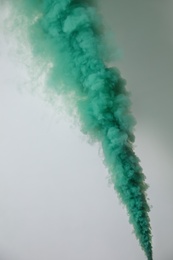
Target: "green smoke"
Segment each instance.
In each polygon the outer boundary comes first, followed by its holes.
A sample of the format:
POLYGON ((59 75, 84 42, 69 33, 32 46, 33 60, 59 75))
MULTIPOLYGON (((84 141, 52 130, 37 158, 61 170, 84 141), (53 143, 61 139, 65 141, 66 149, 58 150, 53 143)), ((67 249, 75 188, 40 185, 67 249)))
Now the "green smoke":
POLYGON ((130 112, 131 103, 129 98, 129 94, 124 87, 126 83, 116 68, 108 66, 110 57, 109 48, 105 46, 103 31, 103 26, 97 13, 96 4, 90 0, 38 0, 22 1, 17 1, 17 15, 23 15, 28 18, 28 33, 34 56, 43 58, 46 63, 50 65, 47 79, 47 86, 56 93, 66 96, 72 103, 79 117, 83 133, 88 134, 93 141, 99 141, 102 145, 105 161, 105 165, 108 167, 113 185, 118 194, 120 199, 125 205, 127 209, 130 222, 133 226, 137 238, 148 259, 152 260, 151 230, 149 216, 148 217, 149 208, 146 197, 146 191, 147 187, 142 169, 139 163, 139 159, 135 154, 133 150, 134 137, 133 130, 135 121, 130 112))

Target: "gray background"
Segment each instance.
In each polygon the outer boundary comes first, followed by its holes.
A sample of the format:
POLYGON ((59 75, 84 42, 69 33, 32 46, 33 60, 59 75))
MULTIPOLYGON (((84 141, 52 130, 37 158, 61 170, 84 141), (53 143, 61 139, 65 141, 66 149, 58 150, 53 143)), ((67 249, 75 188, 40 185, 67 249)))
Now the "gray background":
MULTIPOLYGON (((136 240, 131 227, 125 210, 118 200, 112 186, 108 185, 107 172, 98 153, 98 145, 91 146, 70 118, 63 111, 63 106, 55 103, 51 105, 37 92, 32 94, 29 77, 24 66, 14 57, 16 42, 5 31, 2 24, 6 16, 6 11, 2 7, 1 11, 0 44, 0 208, 0 259, 5 260, 94 260, 127 260, 141 260, 145 257, 136 240)), ((133 111, 138 123, 136 127, 136 151, 141 160, 141 164, 150 186, 148 193, 152 207, 150 215, 153 232, 153 241, 154 259, 161 260, 173 260, 173 207, 172 203, 173 191, 172 159, 173 133, 172 113, 173 109, 173 89, 172 85, 173 79, 173 0, 167 0, 116 0, 102 1, 98 4, 105 23, 112 31, 117 45, 123 55, 116 65, 121 71, 122 75, 127 81, 127 88, 132 92, 133 111)))

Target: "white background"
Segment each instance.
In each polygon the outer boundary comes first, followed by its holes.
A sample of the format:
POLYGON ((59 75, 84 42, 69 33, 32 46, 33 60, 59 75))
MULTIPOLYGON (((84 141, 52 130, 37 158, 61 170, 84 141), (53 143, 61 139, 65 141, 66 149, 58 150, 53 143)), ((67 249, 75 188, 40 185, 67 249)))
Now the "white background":
MULTIPOLYGON (((37 93, 32 94, 30 90, 27 72, 20 62, 12 58, 13 47, 13 40, 5 33, 1 22, 0 30, 0 260, 107 260, 141 260, 145 257, 134 236, 125 210, 118 200, 112 186, 108 185, 107 172, 98 153, 98 145, 91 146, 70 119, 63 111, 59 112, 59 104, 51 105, 37 93)), ((105 22, 115 34, 116 42, 124 56, 116 63, 127 83, 127 88, 132 92, 133 111, 138 123, 136 127, 136 151, 139 157, 149 185, 148 194, 152 208, 150 215, 152 224, 154 259, 161 260, 173 260, 173 223, 173 176, 172 172, 173 122, 173 86, 173 20, 172 16, 173 6, 173 1, 149 0, 145 1, 139 0, 114 0, 105 1, 101 0, 99 4, 105 22)), ((1 15, 2 22, 5 16, 1 15)))

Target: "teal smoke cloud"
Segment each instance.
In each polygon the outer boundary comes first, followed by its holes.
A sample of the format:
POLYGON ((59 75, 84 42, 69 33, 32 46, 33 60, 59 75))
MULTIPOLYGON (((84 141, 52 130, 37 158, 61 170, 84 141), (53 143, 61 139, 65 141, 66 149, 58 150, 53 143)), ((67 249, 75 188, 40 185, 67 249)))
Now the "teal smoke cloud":
POLYGON ((126 83, 116 68, 108 66, 110 59, 109 45, 107 48, 104 40, 103 27, 95 2, 90 0, 38 0, 22 1, 15 2, 15 15, 26 17, 28 22, 27 27, 27 31, 34 56, 38 58, 41 57, 49 66, 47 78, 47 85, 54 93, 65 96, 71 103, 73 108, 77 113, 80 120, 81 128, 82 132, 88 135, 94 141, 99 141, 102 146, 104 157, 104 162, 109 171, 114 188, 116 190, 121 201, 126 206, 130 222, 133 226, 137 238, 148 259, 152 260, 152 250, 150 218, 148 214, 150 210, 148 204, 146 196, 147 186, 145 182, 145 178, 137 156, 133 149, 133 144, 135 140, 133 132, 135 121, 130 111, 131 104, 128 92, 125 87, 126 83))

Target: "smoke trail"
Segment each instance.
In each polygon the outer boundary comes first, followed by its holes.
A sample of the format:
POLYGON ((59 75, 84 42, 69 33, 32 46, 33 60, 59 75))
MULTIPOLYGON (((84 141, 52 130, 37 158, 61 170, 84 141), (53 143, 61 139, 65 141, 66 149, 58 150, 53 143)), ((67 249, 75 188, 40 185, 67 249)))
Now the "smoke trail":
POLYGON ((26 2, 18 1, 18 11, 28 17, 30 23, 28 27, 28 32, 34 55, 38 57, 44 57, 44 60, 51 65, 49 72, 47 85, 57 93, 66 95, 73 102, 80 118, 82 132, 90 136, 95 141, 99 141, 102 145, 106 165, 107 165, 112 181, 121 201, 126 205, 130 221, 133 226, 137 238, 148 259, 152 260, 151 230, 149 216, 148 217, 149 208, 146 197, 146 190, 145 177, 140 166, 139 161, 133 150, 134 137, 133 132, 135 121, 130 112, 130 104, 129 94, 125 88, 125 81, 121 76, 117 68, 105 66, 109 58, 109 49, 104 46, 103 33, 103 28, 96 10, 95 2, 89 0, 33 0, 26 2), (63 85, 59 83, 63 81, 63 85))

